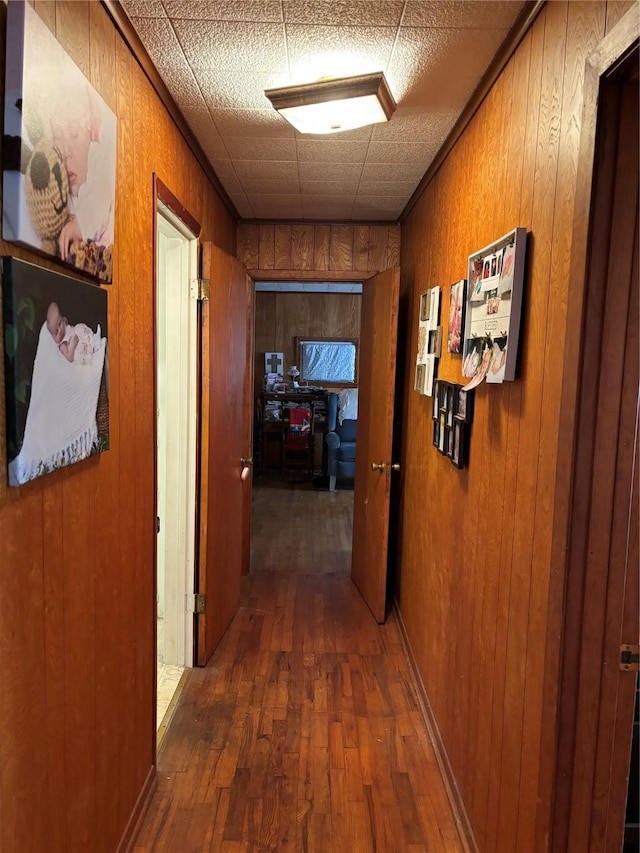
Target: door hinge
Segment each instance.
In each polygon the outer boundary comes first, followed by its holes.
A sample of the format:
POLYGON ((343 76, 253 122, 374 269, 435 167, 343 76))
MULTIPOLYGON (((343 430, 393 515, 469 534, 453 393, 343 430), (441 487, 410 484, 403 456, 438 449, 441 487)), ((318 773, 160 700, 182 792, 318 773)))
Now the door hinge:
POLYGON ((198 593, 194 597, 194 612, 197 614, 204 614, 206 611, 206 595, 198 593))
POLYGON ((210 279, 202 278, 198 280, 198 299, 201 301, 209 300, 210 296, 210 279))
POLYGON ((640 671, 640 645, 621 644, 620 649, 620 670, 625 671, 640 671))
POLYGON ((161 517, 157 516, 156 523, 156 532, 159 533, 160 531, 160 518, 161 517))

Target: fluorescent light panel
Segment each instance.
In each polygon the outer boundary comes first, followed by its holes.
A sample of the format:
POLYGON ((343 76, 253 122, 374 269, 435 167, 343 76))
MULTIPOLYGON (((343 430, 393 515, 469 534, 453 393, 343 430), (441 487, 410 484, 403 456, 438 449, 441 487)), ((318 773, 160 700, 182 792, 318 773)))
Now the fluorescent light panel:
POLYGON ((322 80, 314 83, 268 90, 264 93, 277 111, 301 133, 324 134, 335 133, 389 120, 395 109, 396 105, 382 72, 357 77, 322 80))

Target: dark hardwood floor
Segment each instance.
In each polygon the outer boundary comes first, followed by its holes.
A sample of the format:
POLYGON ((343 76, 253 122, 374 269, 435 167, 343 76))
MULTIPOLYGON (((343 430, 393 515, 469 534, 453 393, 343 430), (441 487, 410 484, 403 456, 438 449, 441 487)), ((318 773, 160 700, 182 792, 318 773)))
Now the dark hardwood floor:
POLYGON ((244 579, 241 609, 206 668, 192 670, 158 756, 158 787, 133 850, 137 853, 207 851, 214 853, 289 851, 296 853, 409 853, 466 851, 424 722, 394 614, 380 627, 348 578, 351 492, 316 492, 307 487, 257 487, 255 497, 252 573, 244 579))

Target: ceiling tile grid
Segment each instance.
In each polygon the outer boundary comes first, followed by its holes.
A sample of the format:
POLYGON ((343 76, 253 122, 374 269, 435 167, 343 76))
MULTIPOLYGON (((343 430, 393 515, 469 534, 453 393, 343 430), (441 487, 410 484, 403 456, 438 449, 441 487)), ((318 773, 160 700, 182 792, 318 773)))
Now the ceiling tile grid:
POLYGON ((396 220, 446 138, 522 8, 521 0, 237 0, 121 0, 147 52, 242 218, 396 220), (388 123, 328 136, 301 135, 273 110, 263 90, 330 76, 345 76, 383 70, 399 106, 388 123))

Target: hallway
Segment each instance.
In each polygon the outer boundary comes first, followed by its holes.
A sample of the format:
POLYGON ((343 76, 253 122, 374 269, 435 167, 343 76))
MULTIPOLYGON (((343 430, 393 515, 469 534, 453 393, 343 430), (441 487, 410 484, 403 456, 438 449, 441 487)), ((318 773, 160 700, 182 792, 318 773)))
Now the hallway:
MULTIPOLYGON (((394 614, 379 627, 346 573, 347 561, 332 559, 342 572, 298 573, 293 559, 287 571, 256 571, 244 580, 241 609, 206 668, 192 671, 158 756, 158 787, 134 849, 138 853, 200 851, 268 851, 378 853, 433 851, 451 853, 468 849, 461 840, 415 692, 394 614)), ((269 507, 269 519, 254 511, 254 566, 260 563, 260 530, 269 528, 273 562, 277 541, 286 548, 285 519, 292 507, 306 505, 317 530, 319 516, 333 517, 337 527, 349 528, 351 492, 314 492, 306 487, 257 489, 254 505, 269 507)), ((329 564, 332 557, 319 551, 321 537, 312 537, 319 566, 329 564)))

